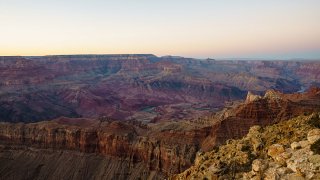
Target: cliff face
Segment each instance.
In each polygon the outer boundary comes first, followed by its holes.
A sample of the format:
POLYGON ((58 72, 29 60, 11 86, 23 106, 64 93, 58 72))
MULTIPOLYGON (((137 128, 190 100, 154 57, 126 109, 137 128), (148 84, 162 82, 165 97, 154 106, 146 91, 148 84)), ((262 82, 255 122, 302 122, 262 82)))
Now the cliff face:
POLYGON ((103 155, 104 156, 90 153, 83 153, 72 151, 49 150, 20 147, 15 147, 10 149, 0 146, 0 163, 1 179, 13 179, 17 180, 22 179, 35 179, 39 180, 44 179, 54 180, 59 179, 68 179, 83 180, 92 179, 96 180, 103 179, 135 180, 140 178, 143 179, 149 179, 160 180, 165 178, 166 176, 157 171, 150 171, 144 163, 140 162, 133 164, 129 161, 124 159, 120 160, 114 157, 103 155))
POLYGON ((99 122, 94 120, 82 119, 67 119, 64 118, 53 121, 30 124, 18 124, 0 123, 0 137, 2 144, 11 145, 25 145, 29 147, 34 147, 42 149, 52 148, 58 150, 74 150, 87 153, 93 153, 116 157, 119 159, 124 159, 131 164, 143 163, 147 168, 149 172, 153 170, 169 175, 183 171, 192 164, 195 154, 199 148, 199 143, 209 134, 209 129, 205 129, 185 131, 165 130, 152 132, 147 134, 147 127, 119 122, 99 122))
POLYGON ((234 138, 238 138, 243 136, 248 133, 249 128, 255 125, 265 126, 273 124, 303 114, 309 114, 316 111, 320 111, 320 89, 315 87, 304 93, 285 94, 272 90, 267 91, 263 97, 261 96, 253 95, 249 92, 246 101, 231 109, 225 113, 229 115, 218 120, 213 126, 211 135, 205 140, 203 144, 203 148, 206 149, 210 148, 210 144, 218 145, 225 142, 227 139, 234 138))

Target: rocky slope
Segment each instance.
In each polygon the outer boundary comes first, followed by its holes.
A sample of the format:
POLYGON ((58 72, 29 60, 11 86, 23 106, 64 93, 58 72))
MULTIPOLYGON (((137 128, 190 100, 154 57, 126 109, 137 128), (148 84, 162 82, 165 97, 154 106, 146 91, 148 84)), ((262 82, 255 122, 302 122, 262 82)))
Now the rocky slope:
POLYGON ((152 121, 196 119, 216 111, 224 106, 226 101, 231 101, 244 99, 247 91, 263 92, 270 88, 284 92, 295 92, 319 84, 320 63, 309 61, 298 62, 286 61, 227 61, 201 60, 178 57, 158 57, 148 54, 135 55, 75 55, 28 57, 0 57, 0 121, 17 122, 35 122, 57 118, 61 116, 72 117, 83 117, 94 118, 105 116, 120 120, 127 120, 134 119, 147 122, 152 121))
POLYGON ((218 117, 213 125, 211 135, 204 141, 202 146, 204 150, 208 150, 214 145, 218 145, 224 143, 228 139, 241 137, 248 133, 249 127, 256 125, 264 126, 273 124, 300 115, 320 111, 320 88, 313 87, 304 93, 285 94, 272 90, 267 91, 264 96, 253 95, 253 94, 249 92, 245 102, 237 105, 232 108, 225 111, 218 117))
POLYGON ((319 179, 320 177, 320 117, 320 113, 307 116, 300 116, 287 121, 284 121, 274 125, 265 127, 255 126, 251 127, 249 133, 241 139, 237 140, 228 140, 226 144, 221 146, 215 150, 206 153, 198 152, 195 163, 191 168, 180 174, 172 176, 171 179, 289 179, 319 179))
POLYGON ((139 178, 144 179, 164 179, 165 176, 156 171, 150 172, 143 162, 132 164, 127 160, 120 160, 114 157, 97 155, 98 154, 76 152, 72 151, 66 151, 38 149, 22 147, 16 147, 8 149, 8 148, 0 146, 0 179, 6 179, 10 180, 25 179, 39 180, 48 179, 52 180, 71 179, 80 180, 95 179, 93 180, 110 179, 114 180, 121 179, 129 179, 134 180, 139 178))

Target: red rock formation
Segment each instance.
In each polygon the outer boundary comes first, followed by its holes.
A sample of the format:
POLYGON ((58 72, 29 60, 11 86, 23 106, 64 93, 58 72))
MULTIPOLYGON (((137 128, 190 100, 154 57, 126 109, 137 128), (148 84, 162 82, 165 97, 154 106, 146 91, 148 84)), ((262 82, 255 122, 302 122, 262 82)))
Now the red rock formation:
MULTIPOLYGON (((104 118, 97 120, 82 118, 75 119, 71 118, 61 118, 54 120, 28 124, 18 123, 19 124, 4 123, 0 123, 0 137, 1 143, 7 146, 18 145, 22 145, 45 149, 49 148, 57 150, 74 150, 89 153, 95 153, 103 155, 117 157, 119 160, 124 159, 131 164, 143 163, 147 167, 149 172, 153 170, 163 173, 167 175, 178 173, 189 167, 193 162, 196 152, 201 149, 205 151, 211 149, 215 146, 225 142, 225 140, 235 137, 240 137, 247 133, 249 128, 254 125, 266 125, 278 122, 300 114, 320 110, 320 88, 312 88, 308 92, 300 94, 285 94, 275 91, 267 91, 263 97, 255 98, 248 97, 246 102, 225 111, 220 121, 216 122, 211 126, 210 122, 201 126, 194 126, 185 121, 160 123, 151 125, 144 125, 140 122, 130 121, 117 121, 104 118)), ((249 93, 248 96, 254 96, 249 93)), ((193 123, 198 124, 195 120, 193 123)))
POLYGON ((61 118, 53 121, 28 124, 18 123, 20 124, 0 123, 0 136, 1 144, 12 145, 23 145, 44 149, 49 148, 67 150, 75 150, 87 153, 95 153, 117 157, 120 159, 125 159, 134 164, 142 162, 151 170, 162 172, 168 175, 180 172, 189 167, 193 162, 195 155, 199 148, 199 144, 209 133, 211 129, 207 128, 197 130, 181 131, 172 129, 150 132, 143 126, 129 124, 124 122, 114 121, 99 122, 99 121, 87 119, 79 119, 61 118))
POLYGON ((286 120, 299 115, 304 114, 320 111, 320 88, 313 87, 308 91, 304 93, 287 94, 283 94, 277 91, 271 90, 267 91, 263 97, 259 96, 253 95, 249 93, 246 101, 238 106, 227 111, 228 116, 225 117, 221 120, 215 123, 213 126, 211 134, 203 143, 203 149, 207 149, 212 148, 212 145, 218 145, 225 142, 228 139, 241 137, 248 133, 249 128, 254 125, 259 125, 264 126, 276 123, 283 120, 286 120))

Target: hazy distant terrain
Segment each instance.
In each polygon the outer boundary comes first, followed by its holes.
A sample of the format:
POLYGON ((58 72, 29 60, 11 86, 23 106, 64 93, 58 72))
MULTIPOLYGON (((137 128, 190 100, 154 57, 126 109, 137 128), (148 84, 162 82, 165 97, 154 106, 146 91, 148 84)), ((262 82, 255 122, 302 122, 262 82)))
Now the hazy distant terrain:
POLYGON ((53 119, 61 116, 72 117, 105 117, 120 120, 158 121, 167 120, 192 119, 208 115, 222 108, 226 102, 243 99, 248 91, 261 93, 268 89, 274 89, 283 92, 293 92, 302 91, 312 85, 320 85, 320 61, 314 61, 244 61, 228 60, 218 61, 210 59, 205 60, 168 56, 162 57, 146 54, 140 55, 76 55, 54 56, 20 57, 0 57, 0 121, 19 122, 33 122, 53 119))

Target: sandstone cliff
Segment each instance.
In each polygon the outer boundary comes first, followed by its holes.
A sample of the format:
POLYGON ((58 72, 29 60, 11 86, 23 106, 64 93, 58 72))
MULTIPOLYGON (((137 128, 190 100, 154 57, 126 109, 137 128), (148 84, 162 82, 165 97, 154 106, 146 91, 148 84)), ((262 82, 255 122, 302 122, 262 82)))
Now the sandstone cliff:
POLYGON ((320 111, 320 88, 313 87, 304 93, 285 94, 272 90, 268 90, 263 97, 261 96, 253 95, 249 93, 246 101, 226 111, 227 117, 226 115, 219 119, 213 125, 211 135, 202 143, 203 150, 211 149, 213 144, 218 145, 225 142, 227 139, 234 138, 239 138, 247 134, 250 127, 256 125, 264 126, 273 124, 303 114, 309 114, 315 111, 320 111))
POLYGON ((126 122, 110 121, 99 122, 99 121, 87 119, 77 119, 61 118, 53 121, 29 124, 18 124, 0 123, 0 136, 1 144, 5 145, 9 147, 19 145, 41 149, 66 150, 74 150, 86 153, 92 153, 114 157, 125 160, 134 166, 138 163, 142 163, 146 168, 146 172, 156 171, 168 175, 181 172, 190 166, 193 162, 195 155, 199 148, 199 144, 210 132, 210 128, 196 129, 183 131, 172 128, 167 130, 162 128, 149 132, 147 127, 142 125, 135 125, 126 122))

